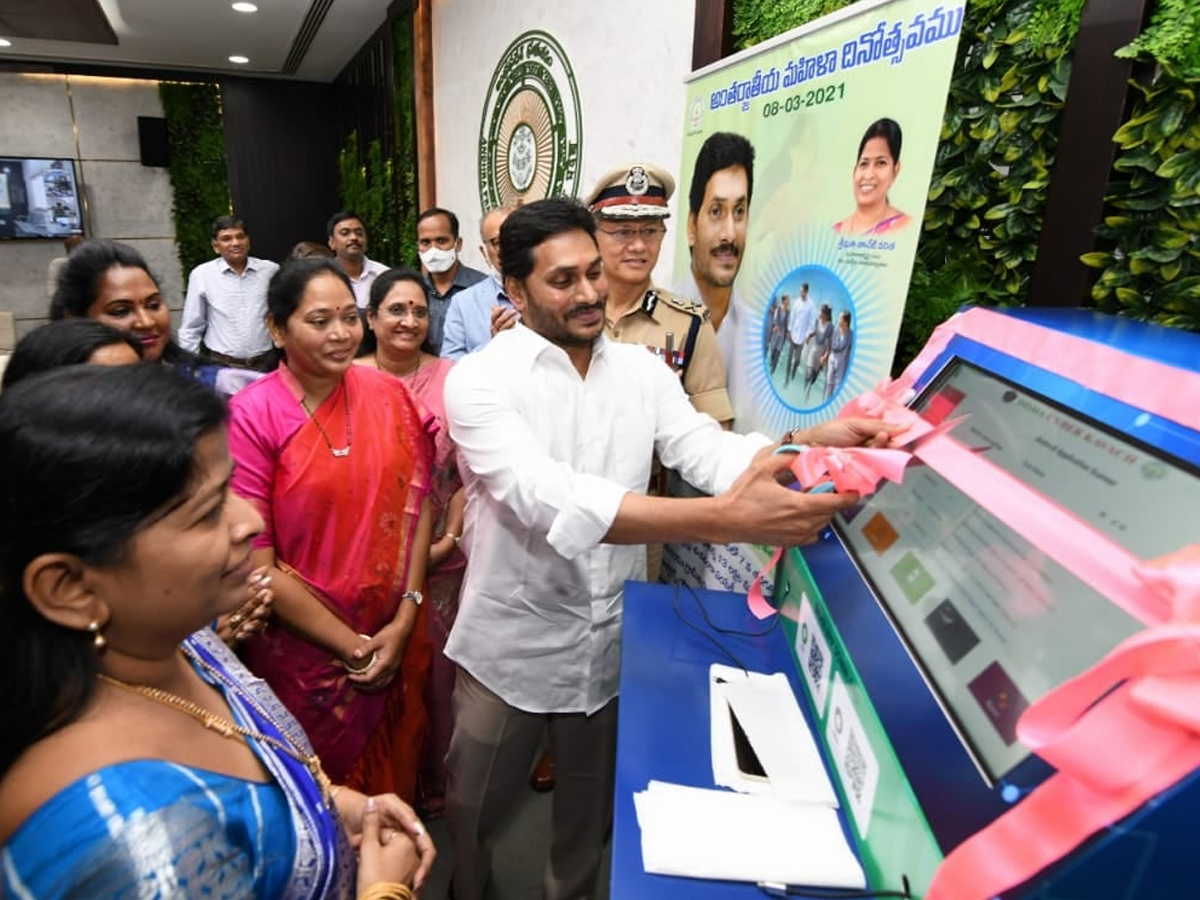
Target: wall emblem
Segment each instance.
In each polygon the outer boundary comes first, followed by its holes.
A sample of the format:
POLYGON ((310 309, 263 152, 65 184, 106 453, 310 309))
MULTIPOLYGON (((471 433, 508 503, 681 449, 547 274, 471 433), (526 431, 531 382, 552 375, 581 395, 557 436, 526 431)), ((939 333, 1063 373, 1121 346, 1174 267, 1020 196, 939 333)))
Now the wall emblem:
POLYGON ((577 196, 581 166, 581 107, 573 70, 560 44, 546 32, 532 29, 516 38, 502 54, 490 82, 483 110, 478 147, 479 186, 482 209, 527 202, 554 196, 577 196))

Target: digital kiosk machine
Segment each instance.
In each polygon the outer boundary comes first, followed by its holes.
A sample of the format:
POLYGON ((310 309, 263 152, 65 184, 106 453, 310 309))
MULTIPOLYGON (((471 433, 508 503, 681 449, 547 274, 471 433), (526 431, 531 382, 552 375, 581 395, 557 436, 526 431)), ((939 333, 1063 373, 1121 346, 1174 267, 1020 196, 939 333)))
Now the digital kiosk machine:
MULTIPOLYGON (((786 552, 776 573, 775 596, 782 626, 761 642, 786 643, 795 672, 788 672, 839 795, 843 829, 860 859, 870 890, 897 890, 906 881, 912 896, 970 900, 962 882, 934 874, 957 847, 978 846, 967 867, 1008 866, 1011 886, 985 895, 1053 900, 1165 900, 1200 897, 1200 879, 1195 866, 1200 798, 1200 754, 1200 640, 1180 623, 1182 598, 1170 595, 1176 576, 1142 582, 1130 569, 1200 541, 1200 336, 1076 310, 976 311, 963 312, 943 326, 917 362, 914 409, 932 423, 956 421, 949 433, 960 447, 998 473, 957 487, 934 455, 911 462, 901 483, 888 482, 845 514, 815 546, 786 552), (1134 652, 1135 670, 1092 684, 1093 694, 1060 725, 1063 731, 1107 702, 1131 702, 1141 713, 1086 726, 1055 760, 1073 776, 1050 788, 1057 770, 1018 739, 1017 722, 1031 705, 1094 667, 1136 636, 1162 634, 1169 640, 1134 652), (1082 841, 1069 835, 1089 814, 1105 824, 1082 841), (1042 811, 1023 821, 1015 814, 1045 787, 1042 811), (1134 799, 1131 814, 1109 803, 1115 794, 1134 799), (1160 783, 1138 801, 1139 778, 1160 783), (1163 777, 1167 761, 1179 771, 1163 777)), ((719 896, 683 888, 687 880, 621 873, 637 829, 622 791, 632 788, 630 753, 648 753, 626 715, 648 719, 640 700, 641 660, 626 660, 623 672, 613 896, 719 896)), ((637 590, 626 597, 626 655, 639 636, 637 590)), ((664 666, 688 655, 673 637, 664 666)), ((739 896, 754 896, 754 885, 729 886, 739 896)), ((638 778, 656 773, 642 761, 638 778)))

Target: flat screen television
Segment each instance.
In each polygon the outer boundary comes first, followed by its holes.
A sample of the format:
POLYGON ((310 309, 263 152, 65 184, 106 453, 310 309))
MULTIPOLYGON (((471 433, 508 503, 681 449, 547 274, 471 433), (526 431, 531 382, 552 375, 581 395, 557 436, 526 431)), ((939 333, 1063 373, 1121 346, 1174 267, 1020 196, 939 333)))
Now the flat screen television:
POLYGON ((57 239, 84 233, 75 160, 0 156, 0 239, 57 239))
MULTIPOLYGON (((901 484, 885 483, 874 496, 835 520, 838 532, 988 780, 995 783, 1030 753, 1016 738, 1016 722, 1026 707, 1052 688, 1088 668, 1143 625, 1067 571, 1020 534, 1008 527, 928 467, 912 466, 901 484)), ((1200 473, 1189 463, 961 359, 952 359, 916 400, 915 408, 936 422, 948 415, 967 415, 954 431, 956 437, 1004 470, 1019 477, 1137 557, 1146 560, 1174 550, 1200 527, 1200 473)))

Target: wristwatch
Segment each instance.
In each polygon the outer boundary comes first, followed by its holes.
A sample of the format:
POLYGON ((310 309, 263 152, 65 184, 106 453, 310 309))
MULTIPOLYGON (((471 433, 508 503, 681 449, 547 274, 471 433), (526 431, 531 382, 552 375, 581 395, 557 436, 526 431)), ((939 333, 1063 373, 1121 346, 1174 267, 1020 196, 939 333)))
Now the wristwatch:
POLYGON ((412 600, 418 608, 423 602, 423 594, 419 591, 414 591, 411 590, 403 592, 401 599, 407 599, 412 600))

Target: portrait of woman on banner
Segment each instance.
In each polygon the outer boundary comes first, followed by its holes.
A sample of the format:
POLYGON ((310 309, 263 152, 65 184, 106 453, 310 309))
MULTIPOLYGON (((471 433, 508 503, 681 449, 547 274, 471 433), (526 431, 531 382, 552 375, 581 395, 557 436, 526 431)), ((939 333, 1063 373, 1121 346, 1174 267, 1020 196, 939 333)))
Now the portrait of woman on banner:
POLYGON ((868 127, 860 143, 852 178, 856 209, 846 218, 834 224, 834 230, 847 235, 860 236, 884 234, 905 228, 913 218, 891 204, 889 190, 899 176, 902 130, 895 120, 885 117, 877 120, 868 127))

